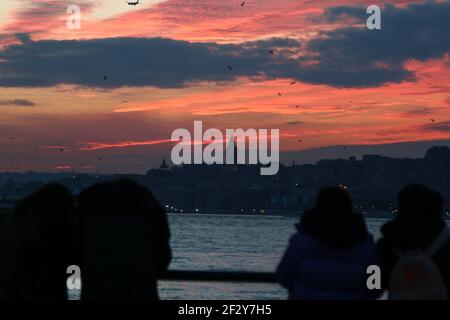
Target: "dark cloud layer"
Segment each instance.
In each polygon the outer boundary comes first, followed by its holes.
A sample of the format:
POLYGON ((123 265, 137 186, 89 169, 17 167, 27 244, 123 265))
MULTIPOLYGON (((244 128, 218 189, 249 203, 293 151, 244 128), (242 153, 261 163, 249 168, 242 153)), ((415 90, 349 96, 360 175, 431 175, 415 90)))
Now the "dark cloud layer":
MULTIPOLYGON (((430 1, 401 8, 388 5, 382 9, 382 30, 369 30, 364 27, 342 28, 323 33, 319 37, 304 44, 292 39, 277 38, 238 44, 192 43, 185 41, 157 38, 118 38, 72 41, 31 41, 22 35, 22 43, 7 47, 0 54, 0 86, 6 87, 49 86, 65 83, 91 87, 114 88, 124 86, 153 86, 163 88, 183 87, 195 82, 206 81, 220 82, 231 81, 240 76, 262 79, 292 78, 301 81, 338 87, 372 87, 391 82, 414 81, 414 74, 404 68, 404 63, 412 58, 421 61, 441 57, 450 51, 450 2, 440 3, 430 1), (271 55, 268 50, 275 50, 275 55, 271 55), (108 79, 103 79, 104 73, 108 79)), ((364 7, 342 7, 327 9, 325 17, 332 22, 349 15, 364 24, 367 17, 364 7)))
POLYGON ((286 122, 286 126, 287 125, 293 126, 303 124, 303 122, 299 121, 288 121, 290 122, 286 122))
POLYGON ((438 122, 434 124, 430 124, 422 126, 421 128, 426 131, 437 131, 446 132, 450 132, 450 121, 445 121, 443 122, 438 122))
MULTIPOLYGON (((450 52, 450 38, 448 34, 450 27, 450 2, 437 3, 431 0, 423 3, 413 4, 403 8, 398 8, 388 4, 382 9, 381 20, 381 30, 369 30, 365 28, 344 28, 325 33, 322 38, 312 40, 309 44, 310 51, 319 52, 318 65, 312 70, 322 70, 322 76, 328 79, 328 83, 338 86, 353 86, 359 82, 363 85, 376 85, 385 82, 395 82, 414 79, 414 75, 404 69, 404 63, 411 59, 422 61, 441 57, 450 52), (343 70, 340 75, 339 70, 343 70)), ((326 12, 326 18, 331 21, 336 21, 341 18, 352 17, 358 19, 363 25, 368 17, 364 7, 349 7, 342 6, 330 8, 326 12)), ((313 81, 320 82, 320 78, 313 81)))
POLYGON ((17 106, 24 107, 35 106, 35 103, 29 100, 23 99, 15 99, 13 100, 0 100, 0 106, 17 106))
MULTIPOLYGON (((439 3, 429 1, 418 4, 412 4, 404 8, 398 8, 388 4, 383 8, 381 17, 382 25, 382 30, 372 30, 352 28, 340 29, 329 33, 326 39, 313 41, 312 48, 320 51, 322 56, 330 53, 330 47, 337 46, 339 56, 343 56, 360 61, 381 61, 391 64, 399 64, 409 59, 415 59, 420 61, 440 57, 449 52, 450 48, 450 38, 448 33, 450 29, 450 1, 439 3)), ((361 18, 361 22, 365 24, 367 16, 363 7, 359 12, 352 7, 337 7, 329 9, 327 17, 334 15, 338 16, 348 9, 347 13, 357 18, 361 18)))
POLYGON ((277 77, 289 66, 294 67, 295 61, 283 60, 284 55, 288 55, 290 50, 298 50, 299 44, 296 40, 284 39, 272 39, 264 41, 251 42, 240 45, 221 45, 213 43, 190 43, 185 41, 157 38, 111 38, 105 39, 78 41, 29 41, 7 47, 0 55, 0 60, 4 60, 0 65, 0 86, 49 86, 65 83, 87 86, 112 88, 123 86, 153 86, 165 88, 181 87, 192 82, 205 81, 229 81, 239 76, 254 77, 277 77), (281 62, 272 58, 267 50, 274 47, 278 49, 281 62), (107 75, 107 80, 103 80, 103 75, 107 75), (230 72, 228 65, 232 68, 230 72))

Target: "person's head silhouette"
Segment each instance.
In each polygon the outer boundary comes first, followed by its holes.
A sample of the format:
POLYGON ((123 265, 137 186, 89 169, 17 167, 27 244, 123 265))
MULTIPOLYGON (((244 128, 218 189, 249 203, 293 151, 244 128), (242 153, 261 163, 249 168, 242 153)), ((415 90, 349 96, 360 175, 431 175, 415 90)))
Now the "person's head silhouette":
POLYGON ((351 198, 347 191, 341 187, 328 187, 321 190, 318 194, 315 205, 315 209, 325 214, 340 214, 351 213, 353 210, 353 206, 351 198))
POLYGON ((170 236, 166 214, 151 192, 130 179, 123 179, 115 181, 97 184, 83 191, 79 200, 81 247, 81 271, 83 283, 82 294, 82 299, 153 299, 158 297, 156 281, 160 273, 166 271, 171 257, 169 242, 170 236))
POLYGON ((330 247, 348 247, 364 240, 367 234, 367 229, 363 217, 354 211, 351 196, 345 189, 339 186, 322 188, 316 197, 315 208, 305 211, 300 218, 300 223, 296 225, 298 230, 305 230, 330 247))
POLYGON ((74 253, 73 238, 73 201, 71 193, 61 185, 52 184, 46 186, 18 203, 16 207, 6 219, 2 232, 2 256, 0 264, 0 294, 2 298, 9 299, 67 299, 66 274, 67 267, 72 263, 74 253))
POLYGON ((399 193, 397 199, 400 217, 432 218, 440 218, 443 207, 443 201, 442 196, 438 193, 429 189, 423 185, 415 184, 404 187, 399 193))

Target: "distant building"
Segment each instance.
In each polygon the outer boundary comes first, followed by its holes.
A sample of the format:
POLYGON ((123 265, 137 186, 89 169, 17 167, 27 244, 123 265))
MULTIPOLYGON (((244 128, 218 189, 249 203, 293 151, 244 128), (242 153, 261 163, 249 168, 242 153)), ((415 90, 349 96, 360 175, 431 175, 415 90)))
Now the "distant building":
MULTIPOLYGON (((3 199, 20 198, 36 190, 45 183, 50 181, 62 183, 71 189, 75 194, 94 183, 113 178, 127 177, 135 180, 152 191, 157 198, 169 211, 180 212, 223 213, 266 213, 287 212, 297 214, 306 208, 313 206, 318 191, 325 186, 345 186, 352 195, 356 209, 361 212, 376 211, 395 211, 396 195, 405 184, 416 183, 423 184, 441 193, 445 201, 446 212, 450 210, 450 149, 446 147, 431 147, 423 159, 398 159, 375 155, 364 155, 360 161, 351 156, 347 159, 323 160, 314 165, 310 164, 286 166, 281 165, 278 173, 273 176, 260 176, 260 165, 189 164, 178 166, 170 166, 164 158, 158 167, 148 170, 146 175, 125 175, 103 176, 83 174, 71 175, 63 175, 53 174, 49 176, 33 173, 20 174, 11 179, 6 173, 3 177, 4 185, 0 189, 0 194, 3 199)), ((236 145, 232 141, 229 146, 236 152, 236 145)))
POLYGON ((161 165, 159 167, 160 170, 170 170, 170 168, 167 164, 165 158, 163 158, 161 165))
POLYGON ((450 158, 450 150, 448 147, 444 146, 438 147, 440 146, 434 146, 427 150, 425 157, 425 160, 435 162, 448 161, 450 158))

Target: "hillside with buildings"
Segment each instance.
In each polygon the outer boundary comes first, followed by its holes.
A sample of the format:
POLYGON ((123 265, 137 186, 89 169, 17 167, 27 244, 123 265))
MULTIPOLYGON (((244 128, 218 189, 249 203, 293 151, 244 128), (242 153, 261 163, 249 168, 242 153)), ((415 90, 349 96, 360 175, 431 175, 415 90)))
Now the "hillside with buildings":
POLYGON ((395 210, 395 198, 398 191, 405 185, 411 183, 422 183, 438 191, 444 196, 447 211, 450 207, 450 149, 446 147, 431 147, 422 159, 399 159, 376 155, 364 155, 359 161, 355 158, 319 161, 315 164, 301 165, 292 164, 288 166, 281 165, 278 174, 273 176, 260 176, 259 165, 193 165, 171 166, 164 160, 158 168, 149 169, 146 175, 103 175, 70 173, 60 174, 30 173, 0 174, 9 177, 0 188, 0 196, 3 203, 13 202, 32 192, 45 183, 52 181, 62 183, 71 189, 75 195, 88 186, 98 182, 121 177, 129 177, 149 188, 169 211, 179 212, 218 213, 293 214, 297 213, 313 204, 315 195, 320 188, 332 185, 340 185, 345 188, 352 194, 356 209, 363 212, 391 212, 395 210), (23 175, 32 175, 34 179, 25 179, 23 175))

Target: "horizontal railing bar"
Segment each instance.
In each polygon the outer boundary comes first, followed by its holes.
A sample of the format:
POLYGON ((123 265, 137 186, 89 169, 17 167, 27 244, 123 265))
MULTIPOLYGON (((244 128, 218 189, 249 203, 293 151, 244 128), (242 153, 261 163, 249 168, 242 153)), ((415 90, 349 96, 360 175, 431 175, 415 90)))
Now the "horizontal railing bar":
POLYGON ((236 272, 214 271, 196 271, 188 270, 184 271, 178 270, 169 270, 164 274, 159 277, 160 280, 175 281, 173 280, 182 281, 192 281, 227 282, 236 282, 259 283, 276 283, 275 276, 273 273, 267 272, 236 272))

